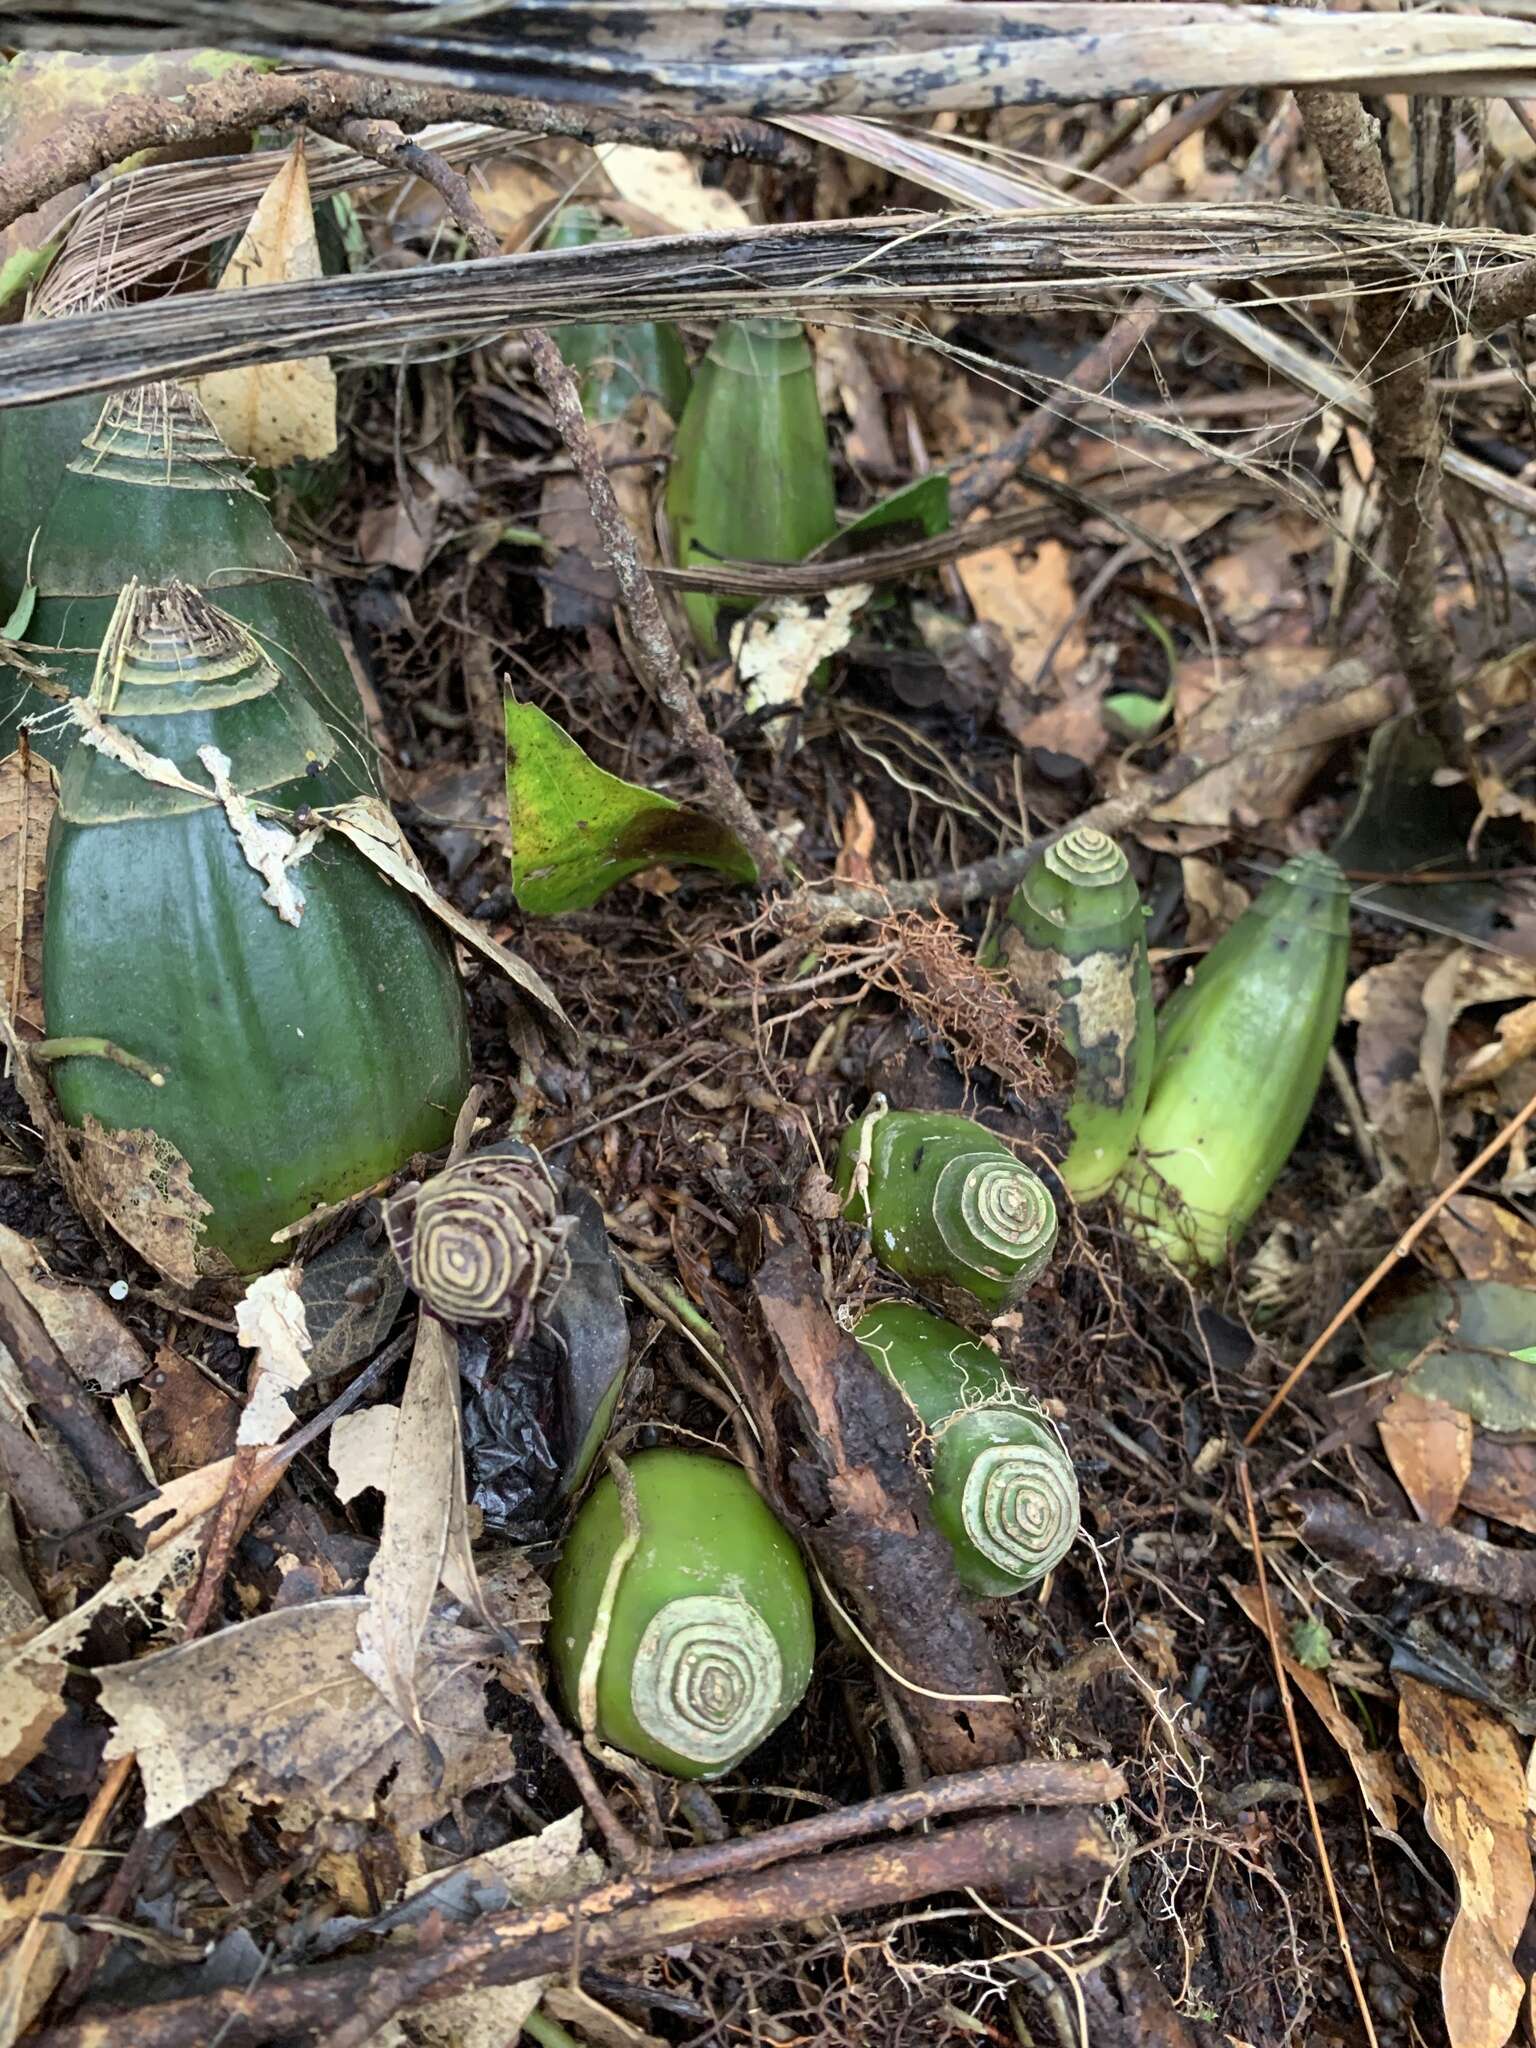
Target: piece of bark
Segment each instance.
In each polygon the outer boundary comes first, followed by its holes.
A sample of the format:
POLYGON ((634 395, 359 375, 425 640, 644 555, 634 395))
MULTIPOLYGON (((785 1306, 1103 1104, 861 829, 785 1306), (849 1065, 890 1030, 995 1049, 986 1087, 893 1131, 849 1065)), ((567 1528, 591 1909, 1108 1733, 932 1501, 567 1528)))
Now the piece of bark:
POLYGON ((10 1351, 31 1396, 94 1487, 103 1506, 111 1507, 136 1498, 144 1492, 145 1479, 136 1462, 101 1416, 83 1386, 65 1364, 41 1320, 8 1275, 0 1271, 0 1338, 10 1351))
POLYGON ((949 1546, 933 1524, 925 1480, 910 1458, 910 1415, 904 1401, 832 1315, 803 1227, 791 1209, 776 1207, 757 1211, 747 1234, 747 1258, 765 1344, 750 1346, 746 1363, 767 1377, 747 1391, 763 1420, 772 1483, 819 1565, 889 1670, 904 1681, 899 1693, 929 1767, 939 1774, 1016 1758, 1022 1745, 1006 1683, 982 1621, 961 1590, 949 1546))
POLYGON ((1491 1597, 1527 1606, 1536 1601, 1536 1553, 1495 1545, 1457 1532, 1360 1514, 1343 1496, 1307 1491, 1292 1495, 1292 1504, 1301 1516, 1301 1539, 1324 1554, 1385 1578, 1409 1578, 1476 1597, 1491 1597))

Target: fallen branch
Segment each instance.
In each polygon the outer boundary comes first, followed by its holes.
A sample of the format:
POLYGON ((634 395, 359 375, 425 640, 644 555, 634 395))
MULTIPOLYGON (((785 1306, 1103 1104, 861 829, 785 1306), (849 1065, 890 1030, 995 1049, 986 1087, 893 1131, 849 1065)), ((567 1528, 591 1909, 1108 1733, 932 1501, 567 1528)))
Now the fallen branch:
POLYGON ((502 127, 527 135, 572 138, 591 143, 625 142, 804 168, 810 156, 804 144, 763 122, 725 117, 693 121, 673 115, 551 105, 539 99, 485 95, 338 70, 272 73, 238 70, 172 98, 118 93, 105 106, 60 123, 42 141, 7 164, 0 204, 0 227, 146 149, 211 144, 267 126, 335 127, 352 117, 388 121, 413 130, 441 121, 464 120, 502 127))
POLYGON ((201 2048, 217 2038, 223 2048, 251 2048, 278 2039, 322 2030, 330 2048, 360 2048, 389 2017, 416 2004, 693 1942, 717 1941, 832 1915, 886 1908, 943 1892, 980 1888, 1007 1897, 1026 1887, 1078 1888, 1113 1871, 1115 1858, 1095 1820, 1066 1810, 975 1821, 894 1842, 810 1855, 770 1870, 655 1896, 665 1864, 650 1879, 628 1878, 553 1907, 489 1915, 424 1956, 402 1956, 394 1948, 363 1958, 263 1977, 248 1989, 226 1988, 152 2005, 97 2013, 37 2037, 38 2048, 201 2048))
POLYGON ((589 320, 717 319, 738 314, 783 313, 810 319, 882 313, 905 318, 914 300, 948 310, 1006 308, 1010 315, 1136 287, 1154 290, 1209 317, 1200 295, 1230 284, 1307 294, 1422 288, 1453 312, 1467 297, 1470 276, 1522 265, 1535 246, 1529 237, 1356 215, 1333 207, 1247 203, 1119 208, 1067 205, 1051 211, 929 212, 644 239, 266 285, 258 295, 207 291, 23 325, 7 336, 0 403, 22 403, 321 351, 386 350, 589 320))
POLYGON ((41 1413, 65 1444, 106 1507, 116 1507, 144 1492, 144 1475, 129 1452, 96 1411, 82 1383, 64 1361, 41 1320, 7 1274, 0 1272, 0 1335, 41 1413))
POLYGON ((1114 836, 1134 829, 1158 808, 1243 753, 1284 743, 1286 732, 1299 717, 1351 695, 1370 678, 1364 663, 1351 659, 1335 665, 1307 685, 1266 706, 1254 718, 1229 730, 1218 748, 1180 753, 1162 771, 1121 795, 1105 799, 1057 829, 945 875, 869 888, 805 889, 774 908, 775 922, 786 928, 834 928, 928 907, 952 910, 1014 890, 1036 857, 1069 829, 1090 827, 1114 836))
MULTIPOLYGON (((616 7, 613 0, 508 0, 472 9, 399 8, 385 0, 277 5, 269 1, 240 17, 240 47, 262 54, 339 61, 497 91, 548 93, 572 102, 663 105, 759 112, 820 108, 833 96, 844 109, 910 117, 932 111, 1314 83, 1366 89, 1528 95, 1536 72, 1536 25, 1504 16, 1473 18, 1431 9, 1394 16, 1388 33, 1372 14, 1122 0, 1109 12, 1074 1, 937 0, 914 10, 882 0, 786 0, 758 9, 723 0, 616 7)), ((128 0, 109 11, 83 0, 5 0, 0 19, 9 44, 76 49, 183 48, 208 39, 207 0, 128 0)))
POLYGON ((1361 1514, 1343 1495, 1306 1491, 1292 1495, 1291 1504, 1300 1516, 1300 1539, 1324 1555, 1350 1564, 1374 1576, 1397 1580, 1408 1578, 1466 1595, 1504 1600, 1526 1610, 1536 1601, 1536 1553, 1497 1545, 1455 1531, 1361 1514))

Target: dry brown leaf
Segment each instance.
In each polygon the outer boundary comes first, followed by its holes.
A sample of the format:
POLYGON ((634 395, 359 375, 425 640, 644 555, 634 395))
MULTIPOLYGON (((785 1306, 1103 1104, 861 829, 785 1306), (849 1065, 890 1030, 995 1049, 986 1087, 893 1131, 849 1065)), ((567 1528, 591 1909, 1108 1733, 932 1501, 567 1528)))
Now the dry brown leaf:
MULTIPOLYGON (((337 447, 335 375, 327 356, 321 355, 214 372, 198 380, 198 393, 228 446, 241 458, 264 467, 278 468, 296 460, 323 458, 337 447)), ((218 290, 319 278, 322 272, 302 136, 296 139, 262 198, 218 283, 218 290)))
POLYGON ((1455 1513, 1471 1470, 1475 1428, 1470 1416, 1440 1400, 1421 1395, 1406 1386, 1398 1386, 1378 1420, 1378 1430, 1391 1465, 1421 1521, 1435 1527, 1447 1527, 1455 1513))
POLYGON ((390 810, 376 798, 361 798, 326 811, 321 818, 326 827, 338 832, 375 866, 451 929, 459 938, 488 959, 553 1022, 574 1038, 574 1029, 556 997, 536 971, 497 942, 482 924, 470 919, 436 893, 390 810))
POLYGON ((12 1951, 35 1920, 44 1903, 56 1866, 56 1856, 41 1856, 7 1873, 0 1883, 0 1972, 6 1987, 0 1998, 0 2041, 7 2047, 30 2027, 77 1954, 77 1937, 60 1916, 42 1931, 41 1944, 33 1958, 24 1984, 16 1982, 12 1951))
MULTIPOLYGON (((105 1585, 66 1615, 25 1638, 7 1643, 0 1655, 0 1782, 7 1782, 39 1752, 49 1730, 65 1711, 62 1689, 73 1657, 99 1615, 123 1605, 142 1611, 192 1585, 200 1569, 208 1508, 190 1516, 176 1513, 148 1533, 145 1555, 121 1560, 105 1585)), ((164 1513, 165 1498, 162 1494, 148 1509, 164 1513)))
POLYGON ((1448 1083, 1448 1093, 1455 1094, 1500 1077, 1536 1052, 1536 1001, 1531 1001, 1495 1019, 1496 1038, 1471 1053, 1448 1083))
POLYGON ((1293 571, 1288 552, 1271 536, 1215 560, 1205 572, 1204 581, 1214 595, 1218 609, 1233 627, 1240 628, 1254 623, 1276 608, 1297 609, 1305 604, 1305 592, 1293 571))
POLYGON ((427 1794, 425 1747, 352 1661, 363 1597, 353 1596, 285 1608, 100 1674, 102 1703, 117 1725, 107 1755, 137 1754, 145 1790, 147 1825, 157 1825, 235 1778, 254 1797, 284 1797, 312 1804, 319 1814, 364 1819, 374 1815, 381 1792, 408 1792, 409 1810, 439 1813, 474 1784, 491 1782, 511 1767, 506 1736, 491 1736, 483 1718, 493 1644, 437 1617, 425 1633, 412 1681, 444 1765, 440 1794, 427 1794))
POLYGON ((287 1397, 309 1379, 308 1352, 311 1344, 301 1292, 302 1270, 296 1265, 262 1274, 251 1283, 234 1311, 239 1344, 255 1351, 249 1393, 239 1424, 236 1446, 255 1447, 277 1443, 296 1420, 287 1397))
POLYGON ((361 560, 372 565, 390 565, 411 576, 420 572, 431 552, 437 518, 437 502, 431 497, 397 498, 367 507, 359 519, 356 538, 361 560))
POLYGON ((842 845, 833 870, 839 880, 867 887, 875 881, 872 860, 876 835, 875 821, 860 791, 855 789, 851 792, 849 810, 843 821, 842 845))
MULTIPOLYGON (((482 217, 504 243, 518 231, 528 219, 548 209, 558 196, 558 189, 546 168, 510 154, 478 162, 468 174, 482 217)), ((441 206, 440 198, 429 187, 422 197, 441 206)))
POLYGON ((865 343, 874 340, 847 326, 809 329, 814 350, 818 394, 824 414, 840 406, 851 423, 843 445, 848 462, 857 470, 870 470, 881 477, 890 474, 897 462, 887 424, 883 391, 869 364, 865 343))
POLYGON ((0 967, 8 1007, 22 1037, 33 1039, 43 1036, 42 967, 43 914, 48 833, 57 804, 57 777, 51 765, 37 754, 17 752, 0 761, 0 967))
MULTIPOLYGON (((1296 715, 1283 739, 1264 747, 1246 748, 1151 814, 1158 824, 1225 833, 1233 826, 1284 820, 1290 816, 1306 787, 1344 735, 1372 729, 1392 714, 1396 702, 1391 684, 1371 678, 1324 705, 1306 702, 1306 691, 1334 662, 1325 648, 1277 646, 1250 650, 1236 670, 1223 663, 1219 686, 1214 663, 1190 660, 1180 664, 1175 702, 1181 745, 1188 751, 1222 753, 1231 735, 1290 695, 1298 697, 1296 715)), ((1189 850, 1183 838, 1173 850, 1189 850)))
POLYGON ((1194 949, 1206 949, 1229 928, 1250 904, 1249 892, 1225 875, 1217 863, 1186 855, 1181 862, 1183 888, 1188 914, 1187 946, 1194 949))
POLYGON ((139 1419, 141 1432, 157 1476, 164 1482, 228 1457, 233 1453, 241 1408, 237 1397, 212 1375, 200 1371, 194 1363, 173 1346, 162 1344, 143 1383, 149 1402, 139 1419))
MULTIPOLYGON (((1047 538, 1031 551, 1008 545, 982 550, 959 559, 956 568, 978 619, 997 628, 1008 649, 1018 691, 1033 691, 1041 668, 1060 635, 1065 635, 1055 653, 1052 672, 1060 681, 1069 681, 1087 652, 1083 623, 1073 623, 1076 602, 1071 579, 1073 557, 1062 542, 1047 538)), ((999 714, 1017 738, 1014 724, 1027 724, 1028 716, 1015 698, 1014 721, 1009 721, 1007 697, 999 714)))
POLYGON ((188 1164, 170 1143, 151 1130, 111 1131, 88 1115, 79 1136, 77 1166, 83 1190, 116 1232, 174 1286, 191 1289, 202 1272, 201 1237, 211 1206, 195 1189, 188 1164))
POLYGON ((1471 1471, 1462 1493, 1462 1505, 1470 1510, 1536 1534, 1536 1443, 1506 1438, 1487 1430, 1475 1434, 1471 1471))
POLYGON ((98 1393, 113 1394, 142 1377, 149 1363, 142 1348, 93 1289, 57 1280, 33 1242, 0 1224, 0 1266, 35 1311, 69 1367, 98 1393))
POLYGON ((455 1335, 433 1316, 421 1315, 406 1386, 402 1397, 385 1486, 385 1510, 380 1544, 365 1584, 365 1601, 358 1618, 356 1664, 387 1698, 405 1724, 420 1733, 422 1725, 414 1678, 420 1645, 447 1557, 454 1501, 463 1502, 462 1455, 457 1391, 458 1355, 455 1335))
POLYGON ((1421 1065, 1420 1052, 1427 1026, 1423 995, 1429 977, 1448 954, 1444 946, 1407 946, 1390 961, 1367 970, 1345 991, 1344 1016, 1358 1026, 1354 1075, 1373 1130, 1412 1185, 1430 1185, 1439 1177, 1444 1143, 1437 1103, 1421 1065))
MULTIPOLYGON (((1369 1810, 1382 1826, 1395 1834, 1398 1824, 1397 1801, 1406 1796, 1389 1753, 1368 1749, 1360 1729, 1340 1707, 1335 1691, 1324 1674, 1305 1668, 1285 1648, 1285 1622, 1276 1614, 1280 1637, 1280 1655, 1289 1681, 1301 1692, 1349 1761, 1369 1810)), ((1245 1615, 1266 1639, 1263 1599, 1257 1586, 1240 1586, 1229 1579, 1223 1581, 1245 1615)))
POLYGON ((0 1490, 0 1639, 30 1632, 35 1625, 46 1620, 45 1610, 32 1583, 21 1549, 10 1494, 0 1490))
POLYGON ((1536 1290, 1536 1229, 1506 1206, 1479 1196, 1463 1195, 1453 1198, 1438 1220, 1438 1230, 1465 1278, 1470 1282, 1497 1281, 1536 1290))
POLYGON ((682 153, 631 145, 616 145, 599 150, 597 158, 618 196, 680 233, 730 232, 752 226, 751 218, 738 200, 723 187, 702 184, 698 160, 682 153))
POLYGON ((1403 1748, 1425 1788, 1425 1826, 1456 1872, 1459 1908, 1445 1946, 1441 1974, 1443 2006, 1451 2048, 1505 2048, 1518 2020, 1525 1993, 1525 1980, 1513 1960, 1536 1889, 1526 1831, 1527 1791, 1523 1758, 1512 1730, 1483 1707, 1406 1676, 1400 1680, 1400 1732, 1403 1748))

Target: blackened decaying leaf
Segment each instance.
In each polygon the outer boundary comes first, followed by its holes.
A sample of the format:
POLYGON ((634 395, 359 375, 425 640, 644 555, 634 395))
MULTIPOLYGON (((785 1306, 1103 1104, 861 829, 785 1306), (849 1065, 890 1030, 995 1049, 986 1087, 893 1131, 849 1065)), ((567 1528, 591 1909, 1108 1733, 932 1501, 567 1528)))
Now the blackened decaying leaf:
POLYGON ((462 1327, 457 1331, 465 1459, 470 1501, 482 1514, 486 1527, 519 1541, 538 1540, 556 1498, 560 1469, 551 1443, 557 1436, 557 1382, 545 1363, 530 1351, 508 1356, 505 1325, 483 1324, 462 1327))
POLYGON ((405 1295, 405 1283, 385 1238, 361 1222, 306 1263, 300 1290, 312 1344, 310 1355, 311 1377, 318 1381, 336 1375, 370 1356, 385 1341, 405 1295))
POLYGON ((527 1541, 540 1534, 559 1497, 576 1489, 590 1468, 610 1424, 628 1362, 629 1333, 620 1284, 598 1201, 558 1172, 561 1209, 570 1226, 566 1243, 571 1269, 564 1287, 522 1351, 508 1355, 506 1325, 480 1325, 459 1331, 465 1453, 471 1500, 493 1529, 527 1541))
POLYGON ((599 1202, 585 1190, 567 1181, 562 1191, 562 1206, 573 1221, 567 1245, 572 1269, 567 1283, 535 1342, 535 1348, 552 1347, 560 1352, 558 1367, 561 1394, 562 1491, 569 1493, 582 1483, 609 1428, 629 1360, 629 1330, 618 1271, 611 1252, 599 1202))

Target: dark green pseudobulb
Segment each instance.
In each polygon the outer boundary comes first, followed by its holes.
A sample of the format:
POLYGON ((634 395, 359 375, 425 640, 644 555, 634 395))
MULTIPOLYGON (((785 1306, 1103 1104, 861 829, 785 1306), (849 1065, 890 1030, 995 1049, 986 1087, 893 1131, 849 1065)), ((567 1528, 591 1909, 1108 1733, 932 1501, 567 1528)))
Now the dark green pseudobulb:
POLYGON ((32 737, 36 748, 58 762, 74 741, 68 722, 46 716, 62 697, 88 694, 101 647, 122 588, 135 579, 147 587, 173 581, 202 592, 225 614, 248 627, 273 665, 311 705, 335 737, 332 776, 351 793, 374 793, 373 756, 358 690, 342 646, 311 584, 199 401, 179 386, 162 382, 113 395, 102 406, 68 462, 33 549, 32 578, 38 592, 25 636, 27 661, 48 671, 41 688, 24 678, 0 697, 0 749, 11 750, 22 718, 40 719, 32 737))
POLYGON ((1159 1014, 1153 1077, 1135 1151, 1115 1188, 1129 1228, 1141 1241, 1181 1266, 1220 1264, 1278 1178, 1310 1113, 1338 1025, 1348 962, 1349 889, 1341 870, 1326 854, 1307 853, 1289 862, 1207 954, 1159 1014))
POLYGON ((1011 1595, 1047 1575, 1069 1550, 1079 1528, 1079 1497, 1073 1465, 1048 1419, 1013 1383, 997 1356, 971 1340, 959 1326, 910 1303, 885 1303, 869 1310, 854 1328, 857 1342, 908 1401, 931 1453, 929 1480, 935 1520, 953 1551, 959 1577, 968 1590, 986 1598, 1011 1595))
MULTIPOLYGON (((797 1548, 740 1468, 697 1452, 656 1448, 629 1459, 641 1540, 620 1574, 595 1679, 596 1734, 600 1739, 680 1778, 721 1776, 757 1747, 799 1704, 809 1682, 814 1654, 814 1620, 808 1579, 797 1548)), ((616 1553, 626 1537, 619 1488, 611 1474, 598 1481, 576 1517, 554 1575, 547 1645, 571 1718, 582 1721, 582 1668, 598 1630, 616 1553)))
POLYGON ((1151 1084, 1155 1032, 1143 904, 1123 853, 1107 835, 1090 828, 1068 832, 1034 862, 1008 906, 999 949, 1021 1002, 1034 1013, 1052 1015, 1077 1066, 1068 1117, 1073 1142, 1057 1170, 1069 1192, 1079 1201, 1090 1201, 1108 1190, 1132 1148, 1151 1084))
MULTIPOLYGON (((23 408, 11 407, 0 410, 0 625, 12 616, 25 587, 32 544, 59 488, 64 469, 99 414, 102 401, 98 393, 23 408)), ((0 676, 0 709, 8 699, 8 676, 0 676)))
POLYGON ((955 1287, 990 1309, 1003 1309, 1018 1297, 1048 1262, 1057 1234, 1057 1215, 1048 1189, 1000 1138, 968 1118, 950 1114, 891 1110, 879 1101, 843 1134, 835 1180, 848 1222, 869 1228, 874 1256, 889 1272, 931 1291, 955 1287))
MULTIPOLYGON (((690 386, 690 373, 681 333, 672 323, 635 321, 568 324, 553 330, 560 353, 578 379, 584 413, 595 422, 621 419, 634 399, 646 397, 661 405, 673 420, 680 419, 690 386)), ((563 249, 631 239, 625 227, 605 222, 593 208, 572 205, 561 210, 545 238, 546 248, 563 249)))
MULTIPOLYGON (((769 318, 725 322, 695 374, 676 438, 664 501, 678 566, 709 566, 730 559, 770 563, 798 562, 837 531, 833 473, 827 433, 817 396, 811 351, 802 326, 792 320, 769 318)), ((688 593, 682 600, 692 631, 705 653, 720 652, 729 622, 752 605, 702 593, 688 593)))
POLYGON ((137 747, 208 791, 221 761, 232 791, 288 812, 344 799, 350 789, 334 776, 338 738, 240 622, 183 586, 128 586, 106 633, 87 709, 107 749, 79 744, 66 753, 49 849, 42 988, 48 1036, 104 1038, 165 1075, 162 1088, 106 1059, 74 1055, 52 1064, 53 1085, 68 1121, 156 1132, 187 1160, 195 1188, 210 1206, 204 1241, 244 1273, 276 1262, 272 1233, 321 1205, 357 1192, 447 1141, 470 1078, 464 1002, 449 948, 413 902, 346 843, 326 835, 285 873, 304 899, 297 924, 280 916, 219 801, 154 781, 118 755, 137 747))

